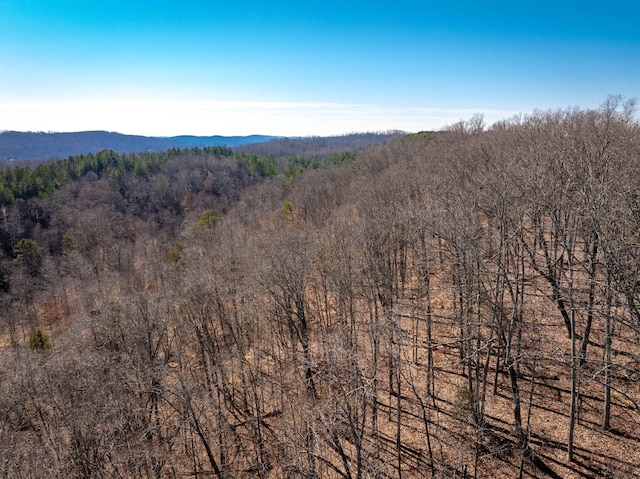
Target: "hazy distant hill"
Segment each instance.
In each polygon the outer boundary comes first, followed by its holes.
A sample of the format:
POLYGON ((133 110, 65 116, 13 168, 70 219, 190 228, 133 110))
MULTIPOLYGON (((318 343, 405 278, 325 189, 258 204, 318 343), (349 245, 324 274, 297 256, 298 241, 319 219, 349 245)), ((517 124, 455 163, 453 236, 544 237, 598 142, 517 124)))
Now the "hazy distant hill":
POLYGON ((407 135, 404 131, 391 130, 393 131, 381 132, 351 133, 351 134, 324 137, 282 138, 275 138, 268 141, 246 143, 233 149, 238 152, 263 156, 285 157, 289 156, 313 159, 322 157, 341 152, 351 152, 373 144, 384 144, 400 136, 407 135))
POLYGON ((260 135, 238 136, 191 136, 186 135, 168 138, 184 148, 189 148, 198 147, 202 148, 208 146, 222 146, 233 147, 237 146, 264 142, 279 138, 279 137, 260 135))
POLYGON ((193 136, 159 137, 151 137, 131 135, 102 131, 93 131, 65 133, 22 132, 6 131, 0 133, 0 159, 12 159, 16 160, 31 159, 55 159, 64 158, 74 155, 93 153, 106 149, 113 150, 120 153, 144 151, 159 151, 171 148, 184 148, 214 146, 236 146, 251 143, 263 142, 276 138, 272 136, 257 135, 245 136, 209 136, 205 137, 193 136))

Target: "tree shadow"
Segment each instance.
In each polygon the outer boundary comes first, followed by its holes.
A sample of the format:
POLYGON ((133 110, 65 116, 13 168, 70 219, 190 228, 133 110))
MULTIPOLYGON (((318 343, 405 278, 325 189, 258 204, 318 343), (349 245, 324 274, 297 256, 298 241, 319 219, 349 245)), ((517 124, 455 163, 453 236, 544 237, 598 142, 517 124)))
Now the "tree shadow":
POLYGON ((551 478, 556 479, 562 479, 562 476, 559 475, 552 469, 536 454, 531 461, 532 465, 539 471, 551 478))

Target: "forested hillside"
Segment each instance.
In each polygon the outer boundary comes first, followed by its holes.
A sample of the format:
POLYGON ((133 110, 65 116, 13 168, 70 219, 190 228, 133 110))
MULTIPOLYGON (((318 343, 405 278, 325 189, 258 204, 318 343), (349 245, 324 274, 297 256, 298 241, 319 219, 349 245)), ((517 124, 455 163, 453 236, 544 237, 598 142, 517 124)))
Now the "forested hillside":
POLYGON ((355 133, 346 135, 326 137, 282 138, 273 139, 263 142, 258 142, 237 146, 234 150, 240 152, 262 156, 290 157, 300 157, 310 159, 324 158, 328 154, 336 154, 354 151, 375 144, 384 144, 406 133, 399 131, 389 131, 376 133, 355 133))
POLYGON ((0 159, 4 162, 11 160, 48 160, 64 158, 74 155, 94 154, 102 150, 111 150, 120 153, 128 153, 144 151, 160 151, 172 148, 181 148, 221 146, 234 146, 271 140, 276 137, 262 135, 240 136, 196 136, 152 137, 133 135, 126 135, 113 132, 99 131, 71 132, 67 133, 45 132, 30 132, 0 131, 0 159))
POLYGON ((0 477, 14 478, 133 477, 300 478, 640 477, 640 129, 633 103, 611 97, 600 109, 541 112, 486 127, 478 117, 452 126, 445 132, 401 136, 348 154, 263 156, 221 147, 125 155, 107 151, 27 169, 9 169, 1 175, 0 236, 0 477))

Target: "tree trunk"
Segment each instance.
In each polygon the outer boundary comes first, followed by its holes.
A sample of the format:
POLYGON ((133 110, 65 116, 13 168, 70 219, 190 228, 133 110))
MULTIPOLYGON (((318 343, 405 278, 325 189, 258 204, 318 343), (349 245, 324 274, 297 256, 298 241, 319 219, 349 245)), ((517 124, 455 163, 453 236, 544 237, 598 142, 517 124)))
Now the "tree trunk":
POLYGON ((611 310, 612 302, 612 297, 610 289, 611 275, 607 274, 606 308, 605 313, 605 331, 604 354, 604 402, 601 429, 608 430, 611 428, 610 423, 611 401, 611 380, 612 326, 611 310))

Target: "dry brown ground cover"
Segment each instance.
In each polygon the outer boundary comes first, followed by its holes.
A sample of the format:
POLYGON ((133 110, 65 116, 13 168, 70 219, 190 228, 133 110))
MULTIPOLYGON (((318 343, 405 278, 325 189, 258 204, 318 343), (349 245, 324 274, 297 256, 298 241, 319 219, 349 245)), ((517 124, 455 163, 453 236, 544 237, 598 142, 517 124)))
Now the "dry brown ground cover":
MULTIPOLYGON (((491 362, 486 401, 486 424, 479 428, 474 424, 463 395, 468 383, 459 352, 459 331, 452 319, 448 287, 434 288, 433 301, 438 319, 434 320, 432 348, 435 367, 434 386, 435 395, 431 399, 425 387, 426 341, 422 333, 404 340, 402 413, 402 446, 406 452, 406 464, 403 460, 403 477, 424 477, 427 453, 422 415, 416 393, 427 403, 432 430, 436 461, 451 466, 444 474, 453 477, 498 477, 615 478, 640 477, 640 411, 632 401, 640 399, 640 385, 636 376, 624 377, 624 362, 630 365, 629 371, 636 371, 639 357, 637 337, 628 329, 615 339, 615 356, 623 358, 618 367, 620 374, 616 386, 621 394, 613 392, 612 411, 612 430, 601 429, 603 403, 603 387, 598 368, 602 363, 603 329, 596 327, 592 332, 588 361, 580 372, 578 416, 575 433, 575 457, 573 463, 566 462, 569 415, 571 372, 568 364, 571 347, 560 315, 542 294, 529 298, 531 306, 545 313, 535 315, 525 327, 522 340, 524 358, 529 354, 536 358, 526 358, 520 372, 521 404, 532 450, 525 458, 513 435, 513 405, 508 377, 504 371, 494 373, 495 357, 491 362), (535 351, 526 351, 527 345, 535 345, 535 351)), ((380 398, 385 420, 381 430, 388 445, 395 443, 397 396, 387 389, 380 398)), ((405 332, 413 331, 415 319, 412 315, 397 315, 405 332)), ((422 317, 419 331, 425 330, 422 317)), ((389 454, 393 456, 393 447, 388 446, 389 454)), ((400 311, 411 308, 399 306, 400 311)))

